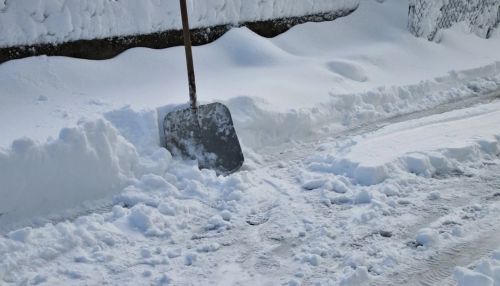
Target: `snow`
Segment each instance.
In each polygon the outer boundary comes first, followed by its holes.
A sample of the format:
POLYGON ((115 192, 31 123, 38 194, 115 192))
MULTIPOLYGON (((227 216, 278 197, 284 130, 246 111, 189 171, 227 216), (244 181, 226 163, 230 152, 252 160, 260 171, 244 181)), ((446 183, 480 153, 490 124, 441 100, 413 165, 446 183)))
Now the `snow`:
MULTIPOLYGON (((181 28, 179 1, 174 0, 145 0, 138 2, 134 0, 37 0, 34 4, 33 0, 1 0, 0 5, 0 47, 46 43, 60 43, 69 41, 151 33, 181 28)), ((267 0, 263 1, 253 0, 187 0, 191 16, 190 25, 194 28, 208 27, 216 25, 235 24, 252 21, 265 20, 288 17, 309 15, 321 13, 354 10, 358 5, 360 0, 267 0)))
POLYGON ((416 242, 420 245, 426 247, 431 247, 436 245, 439 241, 439 235, 437 231, 432 229, 426 228, 424 228, 419 231, 416 237, 416 242))
POLYGON ((323 158, 317 158, 310 162, 310 168, 314 170, 323 169, 330 170, 338 174, 344 174, 355 179, 357 183, 365 185, 375 185, 385 180, 393 173, 406 172, 428 177, 438 174, 445 174, 455 170, 456 162, 477 161, 486 156, 495 156, 500 153, 500 129, 498 129, 497 121, 500 114, 497 111, 500 105, 492 104, 491 106, 475 108, 465 111, 458 111, 446 115, 448 119, 455 118, 451 122, 443 121, 437 117, 438 123, 432 120, 427 122, 420 120, 416 122, 410 121, 400 124, 396 124, 369 135, 364 135, 352 139, 347 145, 342 147, 342 152, 334 156, 328 155, 323 158))
POLYGON ((195 281, 205 285, 252 285, 256 281, 270 285, 370 285, 375 282, 414 281, 415 270, 430 274, 448 273, 451 280, 454 266, 467 267, 472 260, 487 259, 472 270, 457 267, 454 276, 459 283, 497 283, 498 254, 490 251, 498 248, 500 208, 498 202, 500 135, 499 70, 498 39, 485 40, 456 29, 445 31, 439 44, 408 36, 406 29, 407 2, 395 0, 363 1, 354 15, 331 23, 303 24, 274 39, 262 39, 246 29, 234 29, 213 44, 195 48, 200 97, 204 102, 222 101, 230 107, 247 161, 240 171, 224 178, 209 170, 198 170, 196 162, 178 160, 160 146, 159 127, 165 113, 188 102, 182 48, 155 51, 137 48, 109 61, 90 61, 53 57, 38 57, 0 64, 0 182, 0 283, 8 285, 30 284, 65 285, 98 284, 123 285, 189 284, 195 281))
POLYGON ((15 140, 10 149, 4 152, 0 151, 0 179, 2 183, 0 208, 4 215, 1 219, 9 218, 14 220, 39 214, 48 214, 49 210, 70 207, 77 203, 100 196, 105 196, 125 187, 134 175, 134 170, 139 162, 139 157, 135 148, 121 136, 118 132, 109 122, 102 120, 87 122, 78 127, 62 129, 57 139, 50 140, 43 144, 38 144, 31 139, 27 138, 15 140))
POLYGON ((500 282, 500 260, 498 256, 498 250, 492 254, 476 263, 473 267, 468 268, 460 267, 456 267, 454 273, 454 277, 457 282, 459 286, 471 286, 494 285, 498 285, 500 282))
MULTIPOLYGON (((308 137, 316 125, 328 122, 350 125, 427 107, 468 95, 471 90, 482 91, 498 87, 498 80, 495 76, 498 69, 499 54, 494 52, 500 45, 500 39, 483 40, 460 31, 447 31, 440 45, 415 38, 407 33, 407 5, 406 1, 380 3, 366 0, 353 15, 330 23, 311 23, 302 25, 275 39, 264 39, 244 28, 232 30, 216 43, 194 49, 200 101, 207 102, 218 100, 228 104, 245 145, 257 148, 271 144, 278 144, 290 139, 308 137), (368 81, 360 82, 344 76, 346 65, 363 70, 368 81), (332 63, 343 63, 337 70, 342 70, 344 75, 331 70, 332 63), (370 24, 377 19, 381 19, 378 26, 370 24)), ((2 88, 0 99, 0 122, 3 122, 0 146, 8 147, 12 141, 28 134, 30 138, 43 142, 50 136, 55 137, 62 128, 75 125, 82 118, 92 120, 110 112, 109 120, 125 129, 128 124, 139 124, 131 117, 133 112, 142 113, 136 116, 156 116, 155 108, 167 105, 177 105, 187 102, 187 88, 182 47, 163 50, 134 49, 110 61, 90 61, 53 57, 38 57, 0 64, 0 84, 2 88)), ((158 140, 156 134, 150 133, 138 140, 158 140)), ((137 127, 128 132, 148 132, 149 126, 137 127)), ((146 125, 157 124, 149 120, 146 125)))

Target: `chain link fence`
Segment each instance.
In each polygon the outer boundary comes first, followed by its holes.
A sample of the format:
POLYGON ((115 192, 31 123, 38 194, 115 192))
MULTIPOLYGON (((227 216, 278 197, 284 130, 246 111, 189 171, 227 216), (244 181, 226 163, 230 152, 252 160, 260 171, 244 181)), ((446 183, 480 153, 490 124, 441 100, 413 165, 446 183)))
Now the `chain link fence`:
POLYGON ((410 0, 409 15, 409 28, 411 33, 419 37, 427 37, 430 41, 434 39, 439 30, 449 28, 458 23, 463 22, 467 24, 471 31, 484 38, 489 38, 492 34, 494 30, 500 26, 500 0, 410 0))

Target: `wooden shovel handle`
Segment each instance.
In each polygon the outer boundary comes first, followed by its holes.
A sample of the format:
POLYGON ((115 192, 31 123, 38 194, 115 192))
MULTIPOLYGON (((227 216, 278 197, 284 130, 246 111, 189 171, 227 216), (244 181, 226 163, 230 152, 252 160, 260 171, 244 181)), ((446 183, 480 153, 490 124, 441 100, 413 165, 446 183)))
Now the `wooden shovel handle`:
POLYGON ((182 19, 184 40, 186 59, 188 75, 189 87, 190 101, 192 110, 195 111, 197 110, 197 100, 196 85, 194 68, 192 50, 191 35, 189 25, 187 6, 186 0, 180 0, 181 14, 182 19))

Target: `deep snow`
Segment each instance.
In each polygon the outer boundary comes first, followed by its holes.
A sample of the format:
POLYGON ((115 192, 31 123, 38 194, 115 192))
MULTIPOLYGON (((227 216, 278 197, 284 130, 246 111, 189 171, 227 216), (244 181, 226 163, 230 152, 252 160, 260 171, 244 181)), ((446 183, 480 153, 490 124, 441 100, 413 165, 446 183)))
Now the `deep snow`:
MULTIPOLYGON (((240 173, 218 178, 213 171, 198 170, 195 162, 179 161, 159 146, 158 125, 165 112, 188 101, 182 48, 155 51, 137 48, 111 60, 97 62, 62 58, 38 57, 0 64, 0 180, 0 232, 0 281, 8 285, 37 284, 189 285, 198 283, 219 285, 282 284, 360 285, 390 278, 396 273, 409 275, 413 266, 434 273, 413 261, 426 262, 456 244, 481 241, 482 234, 497 233, 500 211, 497 198, 500 137, 500 105, 489 92, 497 96, 500 85, 498 39, 485 40, 456 28, 443 32, 440 43, 432 43, 410 36, 406 29, 407 1, 364 1, 352 16, 332 22, 301 25, 272 40, 260 38, 246 29, 235 29, 214 43, 194 50, 202 101, 223 100, 231 109, 247 160, 240 173), (459 110, 443 110, 435 107, 449 102, 473 100, 459 110), (418 110, 432 110, 419 116, 418 110)), ((499 246, 487 241, 477 253, 484 255, 499 246)))
MULTIPOLYGON (((222 100, 230 107, 242 144, 250 151, 324 133, 332 133, 362 123, 435 106, 442 103, 497 89, 500 85, 498 74, 500 39, 485 40, 459 30, 446 31, 440 44, 412 37, 406 29, 407 2, 403 1, 365 1, 352 16, 329 23, 313 23, 301 25, 274 39, 261 38, 244 28, 232 30, 213 44, 195 48, 194 52, 199 82, 199 98, 203 101, 222 100)), ((2 127, 0 138, 0 175, 6 183, 0 192, 4 198, 0 212, 27 216, 72 206, 83 199, 102 199, 119 192, 130 179, 138 178, 150 169, 166 168, 165 154, 156 154, 160 143, 157 121, 161 121, 165 113, 177 104, 185 103, 188 97, 182 47, 164 50, 134 49, 112 60, 93 61, 43 56, 0 64, 0 120, 2 127), (25 199, 30 197, 47 202, 37 208, 24 208, 25 199), (107 174, 98 180, 89 180, 82 174, 107 174), (51 191, 40 192, 34 187, 39 185, 51 191), (30 173, 18 173, 27 166, 30 173), (23 176, 24 184, 18 184, 19 176, 23 176), (96 132, 86 126, 99 126, 96 132), (94 123, 103 118, 108 122, 94 123)))
MULTIPOLYGON (((347 134, 343 139, 328 139, 316 146, 308 144, 309 152, 305 159, 293 159, 274 153, 249 154, 246 169, 227 177, 216 177, 212 171, 198 170, 195 163, 173 160, 163 151, 156 155, 157 164, 113 197, 114 206, 108 210, 78 217, 74 220, 12 230, 0 239, 0 275, 8 286, 24 283, 78 285, 84 283, 90 284, 135 285, 140 284, 163 285, 193 285, 199 283, 207 285, 252 285, 256 281, 265 284, 367 285, 382 279, 381 285, 400 285, 395 278, 386 280, 395 273, 412 275, 413 261, 430 261, 451 246, 478 239, 481 247, 498 247, 497 239, 481 244, 482 233, 498 232, 500 209, 497 193, 500 142, 499 103, 494 102, 411 120, 405 120, 359 136, 347 134), (421 158, 438 158, 449 167, 436 173, 432 165, 414 164, 419 170, 408 168, 393 169, 385 180, 377 184, 365 186, 359 184, 357 178, 332 168, 331 159, 350 155, 349 149, 369 142, 371 150, 383 150, 386 141, 376 139, 407 132, 426 137, 425 127, 440 130, 441 145, 430 147, 423 141, 414 142, 414 136, 398 136, 401 146, 411 145, 421 158), (467 117, 473 124, 479 122, 487 127, 470 130, 463 122, 467 117), (447 138, 456 138, 459 132, 462 139, 459 147, 447 138), (460 159, 452 155, 458 153, 462 155, 460 159)), ((417 155, 403 151, 381 160, 379 164, 409 162, 408 157, 417 155)), ((459 281, 464 274, 470 281, 479 275, 457 268, 455 276, 459 281)), ((298 142, 287 146, 296 150, 305 149, 298 142)), ((417 263, 418 270, 431 272, 437 269, 427 269, 417 263)), ((479 253, 479 249, 472 248, 465 251, 479 253)))

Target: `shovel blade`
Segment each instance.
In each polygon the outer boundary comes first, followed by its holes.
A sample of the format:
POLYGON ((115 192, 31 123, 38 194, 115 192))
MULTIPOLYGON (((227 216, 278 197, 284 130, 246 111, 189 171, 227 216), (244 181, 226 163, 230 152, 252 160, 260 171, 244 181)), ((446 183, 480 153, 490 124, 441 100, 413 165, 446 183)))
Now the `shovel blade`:
POLYGON ((224 105, 220 103, 215 103, 199 106, 196 112, 189 108, 171 112, 166 115, 164 122, 164 128, 166 148, 175 156, 179 156, 189 159, 197 160, 200 169, 210 169, 214 170, 219 174, 225 175, 230 174, 236 171, 243 165, 244 159, 240 144, 235 130, 229 109, 224 105))

